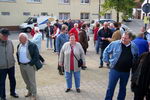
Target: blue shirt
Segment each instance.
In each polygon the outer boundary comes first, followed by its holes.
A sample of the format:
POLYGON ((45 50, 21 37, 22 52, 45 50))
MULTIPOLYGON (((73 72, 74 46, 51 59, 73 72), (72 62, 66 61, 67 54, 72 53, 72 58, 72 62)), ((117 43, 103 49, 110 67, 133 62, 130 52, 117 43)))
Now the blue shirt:
POLYGON ((138 37, 133 40, 133 41, 137 46, 139 50, 138 54, 140 55, 145 52, 148 52, 149 50, 149 46, 147 41, 140 37, 138 37))
POLYGON ((61 34, 63 33, 59 34, 57 38, 56 39, 56 52, 59 52, 60 54, 60 51, 64 43, 69 41, 69 35, 67 34, 61 34))

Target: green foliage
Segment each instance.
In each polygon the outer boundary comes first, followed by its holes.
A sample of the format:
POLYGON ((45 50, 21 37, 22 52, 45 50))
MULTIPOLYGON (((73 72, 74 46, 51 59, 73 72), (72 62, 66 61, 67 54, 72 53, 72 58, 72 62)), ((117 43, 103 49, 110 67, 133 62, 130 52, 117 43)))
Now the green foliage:
POLYGON ((118 12, 122 12, 123 14, 123 15, 127 16, 131 16, 132 14, 132 8, 136 7, 135 6, 135 4, 134 0, 105 0, 104 4, 102 4, 103 9, 104 10, 100 12, 100 14, 104 14, 105 13, 109 10, 114 9, 118 12))

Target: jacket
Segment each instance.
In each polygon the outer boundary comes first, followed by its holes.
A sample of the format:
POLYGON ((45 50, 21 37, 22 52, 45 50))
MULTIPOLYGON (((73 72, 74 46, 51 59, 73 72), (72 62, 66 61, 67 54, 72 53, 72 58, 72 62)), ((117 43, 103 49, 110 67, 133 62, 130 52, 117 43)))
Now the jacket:
POLYGON ((50 26, 50 33, 49 35, 49 30, 47 26, 44 30, 47 38, 48 38, 54 33, 54 29, 53 26, 50 26))
POLYGON ((149 46, 147 41, 145 40, 143 39, 145 38, 139 37, 135 38, 133 41, 137 46, 139 50, 139 55, 140 55, 145 52, 148 52, 149 50, 149 46))
POLYGON ((134 66, 133 73, 131 79, 131 88, 134 93, 137 89, 140 91, 147 92, 148 88, 150 91, 150 66, 149 68, 150 62, 150 53, 148 52, 146 52, 142 54, 136 62, 134 66))
MULTIPOLYGON (((116 40, 118 41, 114 41, 107 46, 104 51, 103 56, 103 61, 109 63, 110 63, 110 67, 113 68, 114 68, 114 67, 116 64, 120 56, 122 51, 121 40, 116 40)), ((131 50, 133 58, 132 61, 134 63, 138 57, 138 49, 135 43, 131 42, 131 50)))
POLYGON ((111 38, 112 34, 112 32, 108 27, 107 29, 101 28, 98 32, 98 42, 100 43, 101 47, 102 48, 106 48, 107 46, 110 42, 106 40, 102 40, 102 38, 111 38))
POLYGON ((5 42, 1 40, 0 41, 0 69, 8 69, 14 66, 15 65, 15 61, 13 53, 14 53, 14 48, 12 42, 9 40, 8 40, 5 42))
MULTIPOLYGON (((70 72, 70 57, 71 51, 70 42, 66 42, 63 46, 61 50, 59 60, 59 64, 62 65, 63 63, 64 67, 64 68, 66 72, 70 72)), ((76 57, 76 58, 74 56, 74 70, 75 72, 80 71, 80 68, 78 66, 78 62, 76 59, 77 58, 79 60, 80 59, 84 60, 83 61, 83 65, 85 65, 85 55, 82 47, 80 43, 76 42, 76 43, 73 50, 74 54, 76 57)))
POLYGON ((33 37, 31 41, 37 45, 39 51, 41 49, 42 37, 42 33, 36 33, 33 37))
POLYGON ((67 34, 59 34, 57 38, 56 39, 56 52, 59 52, 60 54, 60 51, 64 43, 69 41, 69 35, 67 34))
MULTIPOLYGON (((37 70, 41 68, 42 67, 42 63, 40 62, 39 55, 39 51, 36 45, 37 44, 31 43, 33 42, 28 41, 28 48, 29 54, 26 55, 28 56, 30 60, 29 64, 32 66, 34 66, 34 64, 37 70)), ((17 48, 17 52, 16 52, 18 64, 20 65, 19 58, 19 50, 20 44, 18 44, 17 48)))
POLYGON ((88 47, 88 38, 85 30, 81 29, 79 33, 79 42, 83 48, 83 49, 87 49, 88 47))
POLYGON ((121 34, 120 30, 116 30, 113 34, 111 38, 108 39, 109 43, 110 42, 117 40, 120 40, 121 38, 121 34))
POLYGON ((76 41, 78 42, 79 40, 78 33, 79 35, 79 29, 77 30, 76 28, 72 28, 69 32, 70 35, 73 33, 75 36, 76 41))

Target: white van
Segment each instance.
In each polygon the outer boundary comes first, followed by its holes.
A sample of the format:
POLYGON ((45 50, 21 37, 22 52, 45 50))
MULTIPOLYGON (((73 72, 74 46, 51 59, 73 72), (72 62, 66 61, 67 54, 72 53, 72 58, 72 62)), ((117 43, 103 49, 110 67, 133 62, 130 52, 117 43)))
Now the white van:
POLYGON ((55 17, 47 16, 32 16, 30 17, 23 23, 19 26, 21 30, 28 32, 32 31, 31 30, 34 26, 34 24, 37 24, 40 30, 43 30, 47 25, 46 24, 49 20, 53 25, 55 22, 56 18, 55 17))

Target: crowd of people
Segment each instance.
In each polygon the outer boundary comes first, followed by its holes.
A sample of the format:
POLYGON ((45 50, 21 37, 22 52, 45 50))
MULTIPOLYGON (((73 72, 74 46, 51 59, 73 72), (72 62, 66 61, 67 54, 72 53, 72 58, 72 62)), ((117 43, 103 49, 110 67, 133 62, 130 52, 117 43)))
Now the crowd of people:
MULTIPOLYGON (((41 69, 44 64, 45 64, 45 60, 40 53, 42 40, 45 33, 46 39, 46 50, 52 50, 57 53, 58 57, 58 63, 57 67, 58 69, 58 73, 65 76, 67 89, 66 87, 65 92, 70 92, 72 88, 72 75, 74 75, 75 86, 77 93, 81 93, 80 86, 80 75, 81 69, 85 71, 87 67, 85 57, 89 46, 88 41, 90 40, 89 35, 89 24, 83 22, 80 28, 78 23, 71 23, 70 20, 61 24, 57 21, 53 26, 51 22, 47 22, 47 27, 41 32, 38 27, 38 25, 34 25, 34 27, 31 32, 32 39, 30 41, 27 34, 22 32, 18 36, 20 42, 17 47, 17 53, 16 53, 18 64, 19 64, 22 77, 26 85, 28 92, 24 97, 31 97, 32 100, 36 100, 37 91, 36 82, 36 76, 35 74, 37 70, 41 69)), ((134 100, 144 100, 145 97, 146 100, 150 100, 150 66, 149 68, 150 60, 150 54, 149 50, 150 44, 150 29, 144 32, 139 33, 135 39, 133 39, 133 34, 121 26, 121 23, 116 22, 114 23, 105 22, 101 25, 98 21, 93 28, 93 32, 94 36, 93 37, 95 49, 96 54, 100 54, 100 60, 99 64, 100 64, 99 68, 103 68, 105 63, 110 70, 109 75, 108 87, 106 93, 105 100, 112 100, 114 94, 115 88, 119 80, 119 91, 118 95, 117 100, 125 100, 126 92, 126 87, 131 73, 131 88, 134 93, 134 100)), ((19 98, 19 97, 15 90, 16 86, 15 73, 15 68, 14 49, 12 41, 8 39, 9 31, 8 29, 2 28, 0 31, 0 100, 6 100, 5 87, 5 82, 7 74, 8 74, 10 82, 10 94, 12 97, 19 98)))

